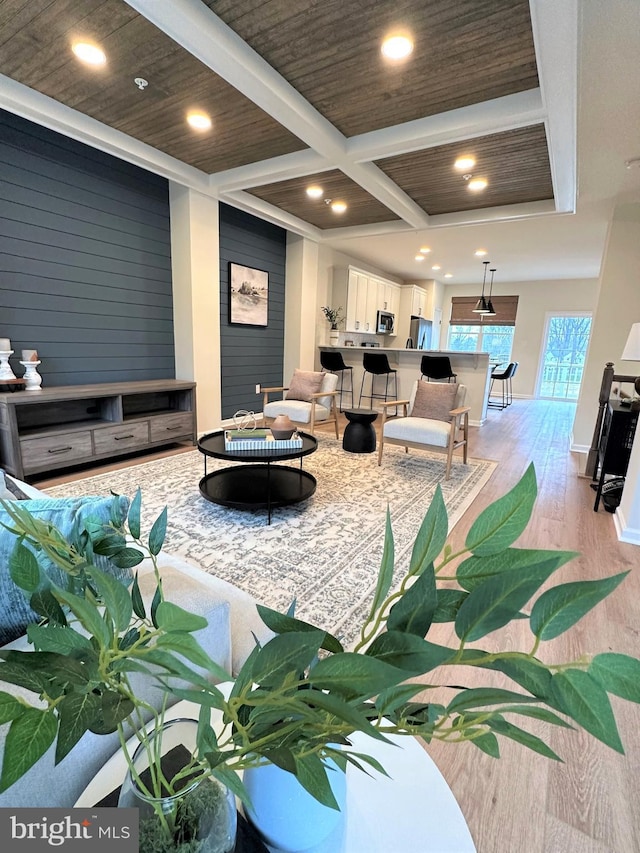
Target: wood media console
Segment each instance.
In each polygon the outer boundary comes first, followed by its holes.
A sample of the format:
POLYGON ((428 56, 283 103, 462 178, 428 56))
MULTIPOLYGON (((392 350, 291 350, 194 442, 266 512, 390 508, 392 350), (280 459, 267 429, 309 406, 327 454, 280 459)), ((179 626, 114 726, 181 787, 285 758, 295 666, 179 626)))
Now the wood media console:
POLYGON ((44 388, 38 391, 26 391, 0 394, 0 467, 18 478, 25 479, 30 476, 76 465, 86 464, 177 442, 196 443, 196 415, 195 382, 168 379, 44 388))

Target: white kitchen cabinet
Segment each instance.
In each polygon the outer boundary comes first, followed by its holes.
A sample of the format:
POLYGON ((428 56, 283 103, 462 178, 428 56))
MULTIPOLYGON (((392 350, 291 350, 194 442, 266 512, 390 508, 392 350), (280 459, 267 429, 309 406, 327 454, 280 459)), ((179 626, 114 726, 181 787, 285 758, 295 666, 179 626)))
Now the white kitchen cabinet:
POLYGON ((345 331, 376 334, 377 310, 386 310, 397 315, 400 305, 400 286, 394 283, 366 273, 353 267, 334 269, 333 286, 333 301, 338 306, 346 306, 345 331))
POLYGON ((412 286, 411 299, 411 316, 426 317, 426 299, 427 295, 425 290, 416 286, 412 286))

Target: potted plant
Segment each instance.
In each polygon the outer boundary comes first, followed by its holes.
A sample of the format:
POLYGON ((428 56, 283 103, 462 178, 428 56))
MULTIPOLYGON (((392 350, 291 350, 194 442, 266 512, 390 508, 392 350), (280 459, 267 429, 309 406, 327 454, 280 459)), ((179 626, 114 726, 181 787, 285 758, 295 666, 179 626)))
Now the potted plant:
POLYGON ((341 307, 333 308, 326 306, 322 306, 322 310, 326 318, 330 325, 330 341, 333 346, 337 345, 339 338, 338 326, 343 318, 341 314, 342 309, 341 307))
MULTIPOLYGON (((12 681, 11 666, 33 675, 33 691, 45 695, 42 653, 49 654, 49 684, 56 686, 49 708, 39 713, 48 719, 46 744, 34 724, 33 762, 56 737, 63 753, 72 748, 58 714, 61 687, 55 674, 64 670, 71 694, 87 695, 87 679, 76 674, 78 654, 62 637, 76 635, 75 621, 91 635, 91 650, 108 656, 100 671, 100 688, 118 695, 110 721, 120 729, 127 718, 135 727, 138 710, 126 687, 128 671, 156 662, 162 669, 157 678, 169 695, 196 700, 201 708, 193 772, 222 781, 242 798, 247 795, 234 771, 271 764, 296 777, 303 788, 328 808, 337 808, 327 764, 378 767, 374 757, 352 751, 349 738, 356 730, 379 740, 393 733, 454 742, 468 741, 491 756, 499 757, 499 739, 507 737, 549 758, 560 759, 544 741, 519 724, 533 718, 550 726, 578 725, 615 750, 623 751, 608 693, 639 703, 640 661, 610 651, 558 664, 546 664, 539 653, 543 643, 567 631, 587 612, 614 591, 626 575, 548 586, 553 573, 575 556, 574 552, 513 547, 531 517, 537 489, 532 465, 518 484, 479 515, 468 532, 464 548, 455 552, 447 542, 448 518, 439 487, 418 531, 409 564, 398 587, 393 590, 394 550, 391 520, 387 518, 384 547, 373 600, 355 646, 350 650, 325 629, 260 606, 260 615, 277 636, 262 646, 256 645, 227 694, 175 657, 178 652, 197 664, 208 664, 192 635, 196 618, 162 600, 160 576, 150 616, 142 616, 135 582, 127 595, 106 583, 100 574, 52 531, 44 531, 19 508, 12 510, 13 526, 20 538, 11 565, 12 578, 25 590, 33 590, 37 570, 24 542, 45 550, 60 565, 87 576, 81 595, 49 586, 51 598, 68 609, 66 615, 51 600, 42 624, 29 629, 37 651, 1 654, 0 679, 12 681), (487 652, 477 645, 485 636, 526 618, 532 639, 528 649, 487 652), (489 672, 486 687, 466 688, 458 669, 469 665, 489 672), (443 622, 453 622, 459 642, 452 648, 428 639, 443 622), (491 686, 490 671, 506 674, 513 684, 510 690, 491 686), (208 724, 211 707, 222 712, 223 726, 215 730, 208 724), (169 681, 170 674, 189 678, 193 687, 177 687, 169 681), (411 683, 411 678, 434 672, 429 682, 411 683), (432 701, 419 701, 417 695, 428 688, 432 701)), ((24 766, 7 746, 2 771, 4 789, 24 766)), ((139 552, 146 550, 139 535, 139 493, 131 504, 128 526, 139 552)), ((108 534, 106 543, 98 532, 92 548, 121 548, 123 559, 133 561, 129 546, 108 534)), ((159 550, 165 522, 161 519, 153 525, 146 548, 152 560, 159 550)), ((91 664, 93 654, 83 646, 82 658, 91 664)), ((11 726, 17 725, 21 714, 33 714, 22 706, 11 726)), ((209 673, 220 676, 219 668, 208 666, 209 673)))

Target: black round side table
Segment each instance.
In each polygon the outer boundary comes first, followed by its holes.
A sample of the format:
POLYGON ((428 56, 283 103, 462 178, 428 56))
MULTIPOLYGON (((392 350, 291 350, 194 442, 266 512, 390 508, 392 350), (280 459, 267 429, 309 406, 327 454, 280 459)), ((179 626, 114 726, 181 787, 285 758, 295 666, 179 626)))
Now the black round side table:
POLYGON ((376 448, 376 433, 372 425, 378 415, 377 411, 369 409, 352 409, 344 411, 345 416, 349 422, 345 429, 343 437, 343 449, 348 452, 355 453, 373 453, 376 448))

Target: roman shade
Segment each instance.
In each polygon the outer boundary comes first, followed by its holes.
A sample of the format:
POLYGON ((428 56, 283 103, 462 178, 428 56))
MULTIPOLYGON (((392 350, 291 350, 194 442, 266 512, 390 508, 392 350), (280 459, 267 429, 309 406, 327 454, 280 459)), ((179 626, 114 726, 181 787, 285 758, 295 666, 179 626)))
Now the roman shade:
POLYGON ((495 316, 484 315, 473 312, 478 300, 477 296, 461 297, 452 297, 450 325, 503 326, 515 326, 518 303, 518 296, 501 296, 493 295, 491 299, 496 312, 495 316))

